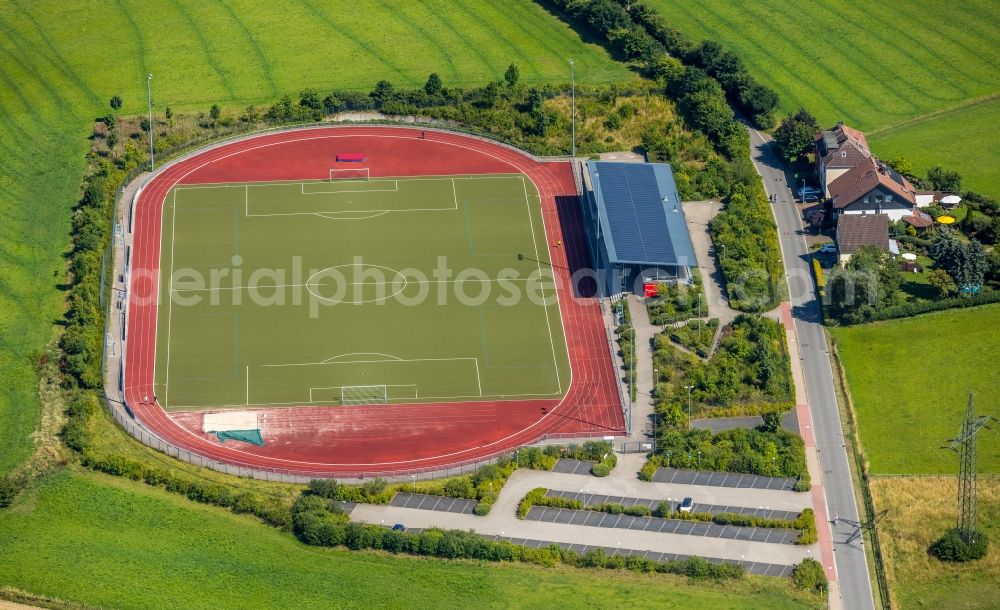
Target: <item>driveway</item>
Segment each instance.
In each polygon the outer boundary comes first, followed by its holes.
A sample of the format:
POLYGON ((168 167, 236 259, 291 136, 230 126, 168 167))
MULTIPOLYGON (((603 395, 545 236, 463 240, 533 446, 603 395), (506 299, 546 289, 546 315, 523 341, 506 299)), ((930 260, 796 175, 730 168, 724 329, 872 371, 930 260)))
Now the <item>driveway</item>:
POLYGON ((729 303, 724 288, 724 282, 721 271, 717 264, 717 260, 709 231, 709 222, 720 210, 722 206, 721 202, 715 200, 705 201, 684 202, 683 206, 688 228, 697 258, 698 266, 705 288, 708 303, 707 316, 720 319, 720 327, 732 321, 739 313, 729 307, 729 303))

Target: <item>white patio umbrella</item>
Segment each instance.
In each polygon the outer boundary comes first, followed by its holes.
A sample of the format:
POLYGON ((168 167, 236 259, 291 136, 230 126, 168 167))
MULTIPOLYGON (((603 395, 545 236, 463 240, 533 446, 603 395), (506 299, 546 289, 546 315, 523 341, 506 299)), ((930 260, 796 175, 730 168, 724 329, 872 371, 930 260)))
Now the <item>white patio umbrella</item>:
POLYGON ((940 202, 947 205, 955 205, 961 202, 962 198, 956 195, 949 195, 942 198, 940 202))
POLYGON ((918 258, 916 254, 907 252, 902 254, 902 258, 909 261, 914 261, 918 258))

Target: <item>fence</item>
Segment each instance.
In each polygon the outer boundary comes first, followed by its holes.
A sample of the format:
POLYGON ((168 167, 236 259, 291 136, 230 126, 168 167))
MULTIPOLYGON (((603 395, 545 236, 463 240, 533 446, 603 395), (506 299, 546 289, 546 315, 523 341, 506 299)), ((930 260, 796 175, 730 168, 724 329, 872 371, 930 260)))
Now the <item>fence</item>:
MULTIPOLYGON (((394 470, 375 469, 364 473, 312 473, 298 470, 262 468, 233 461, 215 460, 176 446, 158 437, 136 420, 132 411, 124 401, 128 300, 124 293, 120 329, 112 323, 112 296, 116 274, 124 274, 125 291, 129 288, 130 266, 127 249, 123 251, 122 269, 116 266, 115 245, 126 247, 125 235, 130 233, 121 204, 123 196, 133 187, 133 192, 128 201, 128 218, 131 219, 136 202, 144 187, 159 173, 177 163, 212 149, 226 145, 249 136, 322 127, 317 122, 253 130, 237 131, 199 146, 197 141, 182 147, 160 151, 160 158, 167 157, 156 172, 151 173, 136 184, 136 179, 146 170, 138 168, 130 172, 115 197, 114 213, 110 223, 111 236, 104 257, 113 263, 107 287, 102 286, 102 295, 107 289, 105 313, 105 339, 101 359, 105 380, 105 403, 117 422, 132 436, 144 444, 167 455, 195 465, 238 476, 290 483, 305 483, 314 478, 333 478, 345 481, 376 477, 398 482, 471 474, 481 466, 498 462, 501 457, 513 453, 505 450, 487 457, 457 463, 445 468, 434 467, 394 470), (109 370, 108 351, 111 346, 119 346, 118 372, 109 370), (114 400, 107 391, 111 383, 117 383, 123 401, 114 400), (121 226, 121 239, 116 229, 121 226)), ((469 129, 450 129, 478 139, 501 145, 537 161, 568 160, 564 157, 537 157, 509 143, 495 140, 469 129)), ((604 432, 587 433, 551 433, 542 435, 537 443, 560 439, 582 439, 605 438, 604 432)), ((407 128, 421 124, 412 116, 413 120, 404 125, 367 121, 352 124, 407 128)), ((433 128, 444 123, 431 119, 433 128)))

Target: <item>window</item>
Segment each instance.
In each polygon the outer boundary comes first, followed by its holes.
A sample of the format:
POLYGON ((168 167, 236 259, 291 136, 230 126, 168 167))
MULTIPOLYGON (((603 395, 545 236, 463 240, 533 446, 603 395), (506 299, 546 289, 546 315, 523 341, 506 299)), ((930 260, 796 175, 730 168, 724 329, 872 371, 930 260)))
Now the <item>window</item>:
POLYGON ((842 159, 847 157, 847 150, 841 152, 842 159))
POLYGON ((866 196, 865 196, 863 201, 865 204, 869 204, 870 202, 870 197, 866 196))
POLYGON ((889 194, 885 197, 886 202, 892 202, 893 200, 893 195, 889 194))
POLYGON ((882 195, 875 195, 875 203, 881 203, 883 199, 882 195))

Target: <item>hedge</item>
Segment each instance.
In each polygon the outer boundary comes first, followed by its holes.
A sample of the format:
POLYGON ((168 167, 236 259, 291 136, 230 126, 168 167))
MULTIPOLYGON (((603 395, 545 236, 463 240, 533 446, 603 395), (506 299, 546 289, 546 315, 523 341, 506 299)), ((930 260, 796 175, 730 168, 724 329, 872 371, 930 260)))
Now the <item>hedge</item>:
POLYGON ((293 531, 300 541, 315 546, 344 546, 353 550, 369 549, 453 559, 471 559, 499 562, 517 561, 547 566, 561 564, 589 568, 626 569, 639 572, 651 572, 681 574, 697 579, 728 579, 741 578, 746 572, 739 564, 712 564, 703 559, 695 557, 686 560, 661 563, 636 556, 608 556, 599 548, 581 555, 555 545, 539 548, 530 548, 503 541, 489 540, 473 532, 432 528, 417 533, 391 530, 382 526, 349 522, 339 509, 326 503, 299 499, 294 508, 293 531))
POLYGON ((971 296, 959 296, 931 301, 917 302, 891 306, 880 309, 865 307, 857 311, 850 312, 838 319, 841 324, 846 326, 913 316, 948 309, 958 309, 1000 302, 1000 290, 985 288, 981 293, 971 296))

